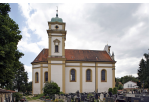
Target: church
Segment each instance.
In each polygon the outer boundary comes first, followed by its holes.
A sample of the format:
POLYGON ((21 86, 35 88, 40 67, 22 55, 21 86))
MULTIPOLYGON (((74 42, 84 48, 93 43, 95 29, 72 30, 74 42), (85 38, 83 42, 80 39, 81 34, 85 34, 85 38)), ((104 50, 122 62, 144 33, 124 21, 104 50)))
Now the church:
POLYGON ((109 87, 110 88, 114 88, 115 86, 115 65, 116 61, 114 59, 114 53, 110 54, 110 48, 109 44, 105 45, 104 50, 87 50, 69 49, 65 49, 66 34, 67 32, 65 29, 66 22, 63 22, 62 18, 59 18, 57 13, 55 18, 52 18, 50 22, 48 22, 49 29, 47 30, 48 38, 48 47, 47 49, 43 49, 31 64, 32 64, 32 94, 39 94, 43 93, 42 89, 44 86, 45 82, 50 81, 56 82, 60 88, 60 92, 61 91, 65 93, 75 93, 78 89, 80 93, 87 92, 108 92, 109 87))

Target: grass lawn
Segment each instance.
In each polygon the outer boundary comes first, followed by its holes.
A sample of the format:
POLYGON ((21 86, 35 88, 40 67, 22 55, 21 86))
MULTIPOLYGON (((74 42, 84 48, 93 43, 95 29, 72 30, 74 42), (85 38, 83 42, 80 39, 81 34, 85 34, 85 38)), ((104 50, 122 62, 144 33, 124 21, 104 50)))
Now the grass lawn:
POLYGON ((40 94, 36 97, 34 97, 30 95, 31 96, 25 96, 28 101, 40 99, 39 98, 45 95, 41 94, 40 94))

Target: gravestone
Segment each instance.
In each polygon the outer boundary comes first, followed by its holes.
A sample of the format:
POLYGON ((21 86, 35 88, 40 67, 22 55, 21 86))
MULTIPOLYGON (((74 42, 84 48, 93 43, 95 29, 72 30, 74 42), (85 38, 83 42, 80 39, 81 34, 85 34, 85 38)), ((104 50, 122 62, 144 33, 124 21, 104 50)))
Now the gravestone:
POLYGON ((141 102, 149 102, 149 96, 140 96, 141 102))
POLYGON ((114 102, 114 99, 111 97, 106 97, 105 100, 105 102, 114 102))
POLYGON ((81 95, 81 101, 84 101, 85 99, 84 95, 81 95))
POLYGON ((126 97, 125 97, 122 95, 118 95, 117 98, 117 100, 115 101, 120 102, 126 102, 126 97))
POLYGON ((109 92, 110 98, 112 96, 112 92, 109 92))
POLYGON ((131 97, 131 102, 141 102, 141 98, 135 97, 131 97))
POLYGON ((108 97, 108 94, 106 94, 106 97, 108 97))
POLYGON ((71 96, 67 97, 67 102, 71 102, 71 97, 69 97, 71 96))
POLYGON ((90 102, 94 102, 94 97, 92 96, 91 95, 90 102))
POLYGON ((95 94, 95 99, 98 99, 98 94, 95 94))
POLYGON ((100 100, 104 101, 103 100, 104 96, 101 92, 100 96, 100 100))

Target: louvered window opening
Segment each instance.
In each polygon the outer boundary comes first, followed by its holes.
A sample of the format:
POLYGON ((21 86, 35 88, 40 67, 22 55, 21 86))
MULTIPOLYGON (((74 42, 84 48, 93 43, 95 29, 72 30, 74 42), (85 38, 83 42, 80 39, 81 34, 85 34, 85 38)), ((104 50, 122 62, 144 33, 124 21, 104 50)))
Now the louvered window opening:
POLYGON ((55 52, 58 52, 58 45, 55 45, 55 52))

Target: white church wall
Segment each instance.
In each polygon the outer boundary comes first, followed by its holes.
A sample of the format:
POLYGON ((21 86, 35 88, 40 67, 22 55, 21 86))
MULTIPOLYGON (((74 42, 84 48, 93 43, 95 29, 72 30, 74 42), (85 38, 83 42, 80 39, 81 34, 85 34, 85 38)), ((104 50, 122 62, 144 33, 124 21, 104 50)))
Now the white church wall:
POLYGON ((75 93, 78 89, 80 92, 80 67, 65 67, 65 92, 68 93, 75 93), (75 74, 77 74, 76 77, 76 82, 70 82, 70 71, 71 69, 75 69, 77 73, 75 74))
POLYGON ((98 66, 112 66, 112 64, 98 64, 98 66))
POLYGON ((51 81, 56 82, 60 88, 60 91, 62 91, 62 65, 51 65, 51 81))
POLYGON ((112 79, 113 81, 112 76, 112 68, 98 68, 98 92, 106 92, 104 91, 108 92, 108 89, 111 88, 112 88, 112 79), (101 82, 101 70, 104 69, 107 71, 107 82, 101 82))
POLYGON ((95 66, 95 63, 82 63, 82 66, 95 66))
POLYGON ((62 61, 51 61, 51 63, 62 63, 62 61))
MULTIPOLYGON (((43 88, 45 83, 44 82, 45 79, 44 74, 46 71, 48 72, 48 68, 43 68, 43 88)), ((50 74, 48 74, 48 75, 49 75, 50 74)))
POLYGON ((34 83, 33 81, 33 88, 34 86, 33 90, 33 94, 40 94, 40 68, 36 69, 33 69, 33 79, 34 83), (35 83, 35 73, 38 72, 39 74, 39 79, 38 77, 39 81, 38 83, 35 83))
POLYGON ((33 65, 33 67, 40 67, 40 64, 36 65, 33 65))
POLYGON ((48 64, 43 64, 43 67, 48 67, 48 64))
POLYGON ((66 63, 66 66, 80 66, 80 63, 66 63))
POLYGON ((95 67, 90 68, 86 67, 82 67, 82 92, 94 92, 95 90, 95 67), (92 82, 86 82, 86 71, 87 69, 91 69, 92 71, 92 77, 91 75, 92 79, 92 82))
POLYGON ((62 30, 62 25, 55 24, 53 25, 51 25, 51 29, 55 29, 55 26, 57 25, 59 27, 58 30, 62 30))
POLYGON ((51 47, 51 55, 56 56, 62 56, 62 37, 52 37, 51 40, 52 45, 51 43, 52 46, 51 47), (53 41, 56 39, 58 39, 60 41, 58 51, 58 53, 55 53, 55 46, 53 41))

